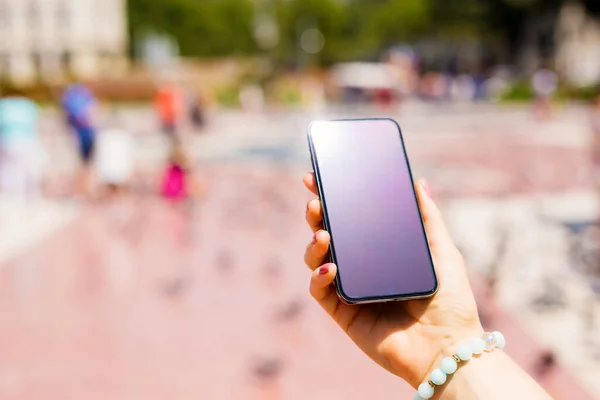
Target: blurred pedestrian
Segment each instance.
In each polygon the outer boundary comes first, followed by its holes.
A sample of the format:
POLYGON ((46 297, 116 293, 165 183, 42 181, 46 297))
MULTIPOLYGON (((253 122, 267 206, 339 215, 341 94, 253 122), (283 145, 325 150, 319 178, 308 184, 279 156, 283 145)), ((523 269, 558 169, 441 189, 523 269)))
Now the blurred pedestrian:
POLYGON ((176 85, 170 83, 160 86, 158 89, 155 96, 155 108, 161 125, 161 129, 164 134, 173 139, 177 135, 183 109, 183 103, 182 96, 176 85))
POLYGON ((42 151, 38 134, 38 108, 33 101, 18 95, 0 99, 0 191, 14 195, 25 196, 39 193, 41 181, 42 151))
POLYGON ((374 90, 373 97, 374 103, 383 108, 387 108, 392 107, 395 103, 395 98, 393 90, 390 88, 378 88, 374 90))
POLYGON ((198 132, 204 127, 206 122, 206 118, 204 108, 204 104, 202 100, 200 95, 196 93, 192 93, 189 98, 189 118, 191 122, 194 129, 198 132))
POLYGON ((422 77, 420 91, 423 99, 431 101, 438 101, 445 100, 449 93, 450 84, 449 86, 450 77, 440 72, 428 72, 422 77))
POLYGON ((104 193, 109 199, 117 197, 126 192, 130 186, 132 177, 134 170, 134 144, 133 139, 127 131, 120 129, 110 129, 102 131, 97 140, 97 148, 94 165, 99 182, 103 185, 104 193))
POLYGON ((178 141, 174 141, 172 145, 170 156, 165 168, 162 178, 160 192, 162 197, 166 200, 177 210, 179 210, 190 224, 187 228, 192 228, 195 211, 196 199, 203 194, 203 186, 196 180, 191 163, 183 147, 178 141))
POLYGON ((188 182, 190 166, 186 155, 182 146, 178 143, 174 143, 172 146, 171 153, 162 178, 161 195, 173 204, 185 203, 189 198, 189 182, 188 182))
POLYGON ((76 178, 76 191, 80 194, 89 194, 91 189, 90 187, 91 179, 91 164, 94 153, 97 128, 95 118, 96 99, 90 89, 86 86, 82 84, 74 84, 67 87, 63 94, 61 105, 65 114, 66 120, 71 131, 75 133, 78 143, 79 154, 81 159, 81 167, 76 178))
POLYGON ((475 100, 477 93, 477 86, 475 80, 471 75, 467 74, 461 74, 452 80, 450 87, 450 93, 452 100, 459 102, 469 102, 475 100))
POLYGON ((387 62, 391 69, 391 71, 395 78, 395 92, 397 101, 401 102, 405 100, 415 92, 418 88, 419 83, 418 66, 418 57, 411 47, 402 46, 391 50, 387 62))
POLYGON ((535 95, 534 108, 534 114, 538 119, 543 120, 550 118, 551 110, 551 100, 558 87, 558 78, 555 72, 548 69, 540 69, 533 74, 531 80, 531 86, 535 95))

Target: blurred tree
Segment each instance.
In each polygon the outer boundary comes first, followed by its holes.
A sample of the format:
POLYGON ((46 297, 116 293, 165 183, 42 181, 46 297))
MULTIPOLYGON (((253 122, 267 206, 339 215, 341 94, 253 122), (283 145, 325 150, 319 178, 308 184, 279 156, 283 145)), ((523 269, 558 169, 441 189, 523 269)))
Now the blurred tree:
MULTIPOLYGON (((484 18, 488 25, 489 31, 496 37, 501 39, 509 56, 505 61, 512 64, 517 65, 519 71, 525 75, 542 66, 551 66, 556 44, 556 25, 561 7, 566 3, 573 0, 483 0, 486 5, 486 10, 484 18)), ((592 0, 588 2, 597 2, 597 0, 592 0)))
POLYGON ((357 0, 351 3, 349 11, 353 18, 352 24, 357 27, 355 41, 355 56, 364 56, 374 51, 380 51, 395 45, 406 42, 426 33, 431 24, 431 9, 429 0, 357 0))
MULTIPOLYGON (((556 23, 559 11, 564 4, 572 0, 464 0, 459 3, 442 0, 432 0, 432 26, 429 35, 439 42, 449 41, 454 43, 473 40, 482 45, 488 58, 488 65, 499 63, 515 64, 525 73, 542 65, 550 65, 555 47, 555 35, 556 23)), ((600 10, 600 2, 596 0, 581 0, 589 11, 600 10)))
POLYGON ((430 22, 429 0, 275 0, 277 20, 280 31, 280 41, 277 51, 278 61, 288 65, 302 65, 307 63, 328 64, 338 61, 376 57, 388 47, 414 38, 416 34, 424 32, 430 22), (305 54, 300 44, 301 35, 307 29, 318 29, 323 35, 325 42, 323 49, 317 54, 311 56, 305 54))
MULTIPOLYGON (((544 57, 544 50, 553 48, 553 19, 562 5, 570 0, 463 0, 459 1, 437 0, 128 0, 131 34, 133 38, 146 32, 168 33, 177 40, 184 56, 222 56, 240 54, 254 54, 260 52, 255 39, 255 14, 273 16, 278 29, 278 45, 265 51, 281 66, 328 65, 335 62, 357 59, 376 59, 389 47, 407 42, 436 44, 450 54, 457 51, 462 43, 476 43, 493 56, 490 62, 515 62, 519 53, 528 54, 534 46, 540 47, 539 53, 544 57)), ((581 0, 591 12, 600 13, 600 0, 581 0)))
POLYGON ((148 32, 156 32, 170 35, 177 40, 182 54, 188 56, 221 56, 235 54, 248 54, 256 51, 256 46, 253 35, 253 16, 254 8, 252 0, 128 0, 129 25, 131 36, 134 40, 148 32))
POLYGON ((335 0, 275 0, 274 4, 277 23, 279 27, 280 39, 275 52, 276 61, 283 65, 292 66, 311 64, 325 64, 335 61, 344 57, 345 49, 350 33, 346 11, 344 4, 335 0), (317 29, 322 33, 324 41, 323 47, 317 54, 309 55, 302 49, 300 41, 303 33, 309 29, 317 29))

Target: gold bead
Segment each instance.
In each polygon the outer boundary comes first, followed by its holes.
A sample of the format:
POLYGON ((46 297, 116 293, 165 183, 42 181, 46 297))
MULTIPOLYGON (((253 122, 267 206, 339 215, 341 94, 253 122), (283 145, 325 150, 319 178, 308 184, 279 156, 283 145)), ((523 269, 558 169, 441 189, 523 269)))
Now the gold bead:
POLYGON ((427 382, 432 388, 435 388, 436 386, 431 380, 427 382))
POLYGON ((458 363, 460 363, 462 361, 456 354, 452 356, 453 359, 458 363))

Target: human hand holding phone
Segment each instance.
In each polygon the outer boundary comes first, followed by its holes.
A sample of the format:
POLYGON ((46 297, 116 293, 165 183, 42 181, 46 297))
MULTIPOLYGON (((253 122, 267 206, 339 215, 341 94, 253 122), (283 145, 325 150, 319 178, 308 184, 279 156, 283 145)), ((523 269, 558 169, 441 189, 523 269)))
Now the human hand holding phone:
MULTIPOLYGON (((323 228, 323 210, 318 196, 307 204, 306 219, 314 233, 313 239, 306 249, 305 262, 313 272, 310 285, 310 293, 325 310, 338 324, 363 352, 384 368, 405 380, 415 388, 423 381, 434 366, 439 364, 441 358, 466 338, 482 336, 483 329, 479 320, 476 303, 469 282, 463 258, 449 236, 440 212, 430 195, 426 181, 417 181, 415 188, 440 288, 436 295, 429 299, 357 305, 351 305, 341 302, 333 285, 338 268, 327 261, 331 237, 323 228)), ((314 194, 318 194, 315 175, 311 173, 304 177, 305 186, 314 194)), ((368 210, 370 205, 365 205, 364 210, 368 210)))

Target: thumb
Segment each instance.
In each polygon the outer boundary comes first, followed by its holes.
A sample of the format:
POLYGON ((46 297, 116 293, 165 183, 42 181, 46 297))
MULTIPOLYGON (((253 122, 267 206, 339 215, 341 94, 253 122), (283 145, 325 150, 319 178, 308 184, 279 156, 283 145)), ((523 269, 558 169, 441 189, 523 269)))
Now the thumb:
POLYGON ((449 234, 445 225, 440 211, 432 198, 431 191, 426 180, 422 179, 416 182, 415 187, 423 220, 427 234, 430 248, 434 256, 439 255, 439 252, 445 252, 455 250, 454 244, 449 234))

